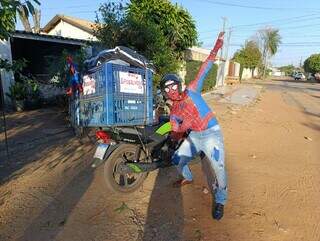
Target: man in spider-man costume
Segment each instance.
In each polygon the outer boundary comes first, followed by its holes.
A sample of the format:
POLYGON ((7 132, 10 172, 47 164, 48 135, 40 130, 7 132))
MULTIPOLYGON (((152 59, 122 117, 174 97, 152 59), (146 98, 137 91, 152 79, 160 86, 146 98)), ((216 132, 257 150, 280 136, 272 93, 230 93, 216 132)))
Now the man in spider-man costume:
POLYGON ((175 74, 168 74, 163 77, 161 81, 161 88, 165 95, 172 103, 170 110, 170 120, 172 127, 172 138, 178 138, 184 133, 188 133, 188 137, 183 142, 172 158, 173 163, 176 165, 183 178, 175 183, 175 186, 182 186, 186 184, 192 183, 193 179, 192 174, 188 166, 188 164, 196 154, 201 153, 205 154, 208 159, 216 177, 216 184, 212 186, 212 190, 215 196, 215 200, 212 211, 213 218, 217 220, 223 218, 224 208, 227 198, 227 187, 226 174, 224 160, 224 147, 223 138, 220 127, 214 114, 201 96, 201 92, 205 78, 212 67, 217 53, 222 46, 224 33, 220 33, 215 45, 206 60, 202 65, 195 79, 183 91, 180 78, 175 74))

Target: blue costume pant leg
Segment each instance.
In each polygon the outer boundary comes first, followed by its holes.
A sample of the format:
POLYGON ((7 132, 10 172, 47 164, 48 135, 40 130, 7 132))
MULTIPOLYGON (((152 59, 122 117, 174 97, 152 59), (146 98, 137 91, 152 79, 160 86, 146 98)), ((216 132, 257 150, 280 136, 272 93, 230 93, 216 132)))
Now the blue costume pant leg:
POLYGON ((213 130, 209 135, 202 137, 201 143, 202 143, 201 147, 201 151, 205 153, 216 176, 216 189, 214 186, 215 199, 216 203, 225 204, 227 200, 227 178, 225 168, 225 154, 224 147, 223 138, 222 134, 220 130, 213 130))
POLYGON ((193 179, 192 174, 188 166, 188 164, 193 158, 197 153, 196 147, 195 146, 190 139, 190 138, 185 139, 179 148, 175 153, 173 156, 172 160, 175 165, 177 165, 178 172, 187 180, 191 181, 193 179))

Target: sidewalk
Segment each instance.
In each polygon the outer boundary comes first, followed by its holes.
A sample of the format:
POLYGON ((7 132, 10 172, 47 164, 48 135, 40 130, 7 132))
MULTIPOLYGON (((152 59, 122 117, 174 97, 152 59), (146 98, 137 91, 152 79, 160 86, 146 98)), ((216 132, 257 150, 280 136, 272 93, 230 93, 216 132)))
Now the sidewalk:
POLYGON ((202 95, 206 101, 214 100, 223 103, 228 103, 238 105, 243 105, 241 106, 247 105, 253 102, 259 95, 261 91, 262 87, 260 86, 249 84, 236 84, 238 85, 230 86, 223 86, 206 93, 202 95))

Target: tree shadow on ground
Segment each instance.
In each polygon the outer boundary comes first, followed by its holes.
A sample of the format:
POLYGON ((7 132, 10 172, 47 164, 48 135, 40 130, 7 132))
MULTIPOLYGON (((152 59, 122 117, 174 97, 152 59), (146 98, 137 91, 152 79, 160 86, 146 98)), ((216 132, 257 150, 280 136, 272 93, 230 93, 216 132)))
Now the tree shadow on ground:
MULTIPOLYGON (((172 241, 184 239, 184 234, 185 218, 183 200, 181 189, 172 187, 173 182, 178 179, 179 175, 175 167, 160 169, 154 185, 154 188, 152 192, 148 209, 146 221, 144 229, 143 241, 157 240, 172 241)), ((189 164, 193 165, 197 165, 201 163, 203 173, 205 173, 209 189, 213 197, 213 192, 216 182, 216 178, 208 160, 204 155, 199 155, 189 164)))
POLYGON ((17 239, 19 240, 28 241, 32 241, 55 240, 58 234, 63 231, 64 227, 68 220, 72 212, 75 208, 90 185, 93 179, 93 168, 86 168, 78 172, 74 177, 56 196, 52 197, 52 200, 35 219, 33 219, 24 232, 22 236, 17 239))
POLYGON ((304 111, 303 113, 310 116, 318 118, 320 118, 320 113, 316 113, 308 111, 304 111))
POLYGON ((313 95, 309 95, 315 98, 320 98, 320 96, 313 95))
POLYGON ((65 121, 66 115, 57 109, 53 109, 42 109, 33 111, 18 113, 14 113, 8 116, 7 120, 9 137, 8 140, 9 154, 10 152, 9 158, 7 157, 4 138, 4 133, 1 133, 0 158, 1 171, 0 174, 0 182, 2 183, 13 173, 21 169, 28 164, 42 159, 46 157, 50 151, 60 146, 65 146, 64 150, 62 154, 66 155, 73 152, 77 147, 69 143, 75 140, 73 131, 68 126, 67 122, 65 121))
POLYGON ((312 129, 316 131, 320 131, 320 125, 315 123, 303 123, 301 124, 312 129))
MULTIPOLYGON (((252 84, 256 85, 265 86, 270 89, 275 90, 279 90, 284 91, 288 90, 293 91, 300 91, 304 90, 315 91, 319 92, 319 88, 307 88, 302 85, 300 86, 291 86, 285 83, 290 83, 290 82, 294 83, 291 81, 281 80, 277 80, 275 81, 264 82, 248 83, 245 84, 252 84), (282 84, 277 84, 277 82, 280 83, 282 84)), ((311 84, 313 85, 317 83, 307 82, 297 82, 296 83, 307 84, 311 84)))
POLYGON ((293 78, 289 77, 284 79, 271 78, 272 81, 279 82, 283 82, 298 83, 317 83, 316 81, 310 80, 296 80, 293 78))

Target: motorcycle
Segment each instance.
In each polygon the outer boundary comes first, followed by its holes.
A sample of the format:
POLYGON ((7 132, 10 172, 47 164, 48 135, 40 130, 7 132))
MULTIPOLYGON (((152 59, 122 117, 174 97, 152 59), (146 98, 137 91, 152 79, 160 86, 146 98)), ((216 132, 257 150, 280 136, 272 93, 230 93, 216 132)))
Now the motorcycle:
POLYGON ((171 157, 180 145, 182 140, 178 141, 173 141, 169 135, 171 128, 170 122, 168 122, 169 118, 161 116, 158 124, 152 126, 112 127, 101 128, 95 133, 99 143, 95 152, 92 167, 95 168, 104 163, 104 177, 107 188, 113 191, 123 193, 129 193, 138 189, 142 184, 149 172, 157 169, 172 166, 171 157))

